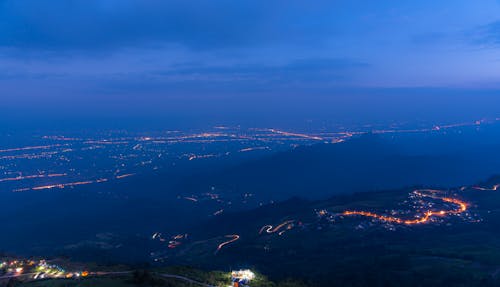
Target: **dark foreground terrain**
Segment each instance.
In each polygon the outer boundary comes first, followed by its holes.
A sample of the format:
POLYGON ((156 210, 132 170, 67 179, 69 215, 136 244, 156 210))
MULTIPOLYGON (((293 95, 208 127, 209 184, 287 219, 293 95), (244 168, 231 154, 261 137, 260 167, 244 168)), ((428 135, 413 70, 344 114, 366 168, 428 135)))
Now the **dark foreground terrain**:
POLYGON ((134 266, 95 266, 90 269, 97 275, 82 279, 58 279, 30 281, 3 280, 4 286, 197 286, 177 278, 162 277, 162 274, 173 274, 216 286, 229 286, 229 269, 249 268, 259 274, 250 286, 500 286, 500 187, 500 177, 494 177, 489 180, 470 186, 431 189, 420 187, 337 196, 327 200, 310 201, 297 198, 248 211, 228 213, 209 220, 189 231, 189 238, 178 239, 182 244, 167 249, 168 242, 158 242, 156 251, 152 252, 154 261, 159 265, 192 266, 201 270, 226 270, 222 271, 200 271, 190 268, 169 267, 165 269, 154 265, 134 266), (354 214, 348 212, 366 212, 354 214))
POLYGON ((305 279, 310 286, 500 286, 500 280, 500 192, 499 188, 500 176, 476 185, 447 189, 427 189, 419 187, 405 189, 347 195, 319 201, 310 201, 295 199, 247 212, 227 214, 204 224, 192 232, 193 239, 178 249, 176 255, 180 262, 202 267, 250 266, 274 279, 281 279, 292 277, 305 279), (369 215, 347 215, 346 211, 366 211, 369 215), (215 250, 218 243, 223 243, 222 248, 215 250), (219 234, 228 234, 224 238, 219 234))

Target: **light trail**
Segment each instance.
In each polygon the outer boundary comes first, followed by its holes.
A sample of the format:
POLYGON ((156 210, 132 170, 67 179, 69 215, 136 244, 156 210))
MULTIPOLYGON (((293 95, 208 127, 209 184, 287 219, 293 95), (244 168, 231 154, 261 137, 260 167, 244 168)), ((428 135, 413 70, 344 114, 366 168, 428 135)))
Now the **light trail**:
POLYGON ((73 138, 62 136, 42 136, 42 139, 47 139, 59 141, 80 141, 83 139, 79 138, 73 138))
MULTIPOLYGON (((4 149, 0 150, 0 153, 5 153, 9 152, 22 151, 30 150, 43 149, 48 149, 56 147, 60 147, 64 145, 59 144, 55 144, 53 145, 48 145, 36 146, 32 146, 16 148, 4 149)), ((66 146, 65 144, 64 146, 66 146)))
POLYGON ((399 133, 423 133, 428 132, 445 130, 450 129, 462 127, 470 127, 479 125, 484 122, 481 120, 476 120, 478 121, 470 122, 460 123, 444 125, 436 125, 431 128, 411 129, 393 129, 377 130, 373 130, 372 133, 375 134, 399 133))
POLYGON ((224 211, 224 209, 221 209, 213 213, 214 217, 215 216, 222 214, 224 211))
POLYGON ((259 147, 252 147, 241 149, 237 152, 246 152, 258 150, 266 150, 270 149, 270 148, 266 146, 263 146, 259 147))
MULTIPOLYGON (((53 184, 41 186, 38 186, 30 188, 24 188, 13 190, 15 192, 21 192, 31 190, 35 190, 35 191, 39 190, 56 189, 63 189, 67 187, 71 187, 83 185, 94 184, 102 183, 110 181, 106 178, 99 178, 101 179, 83 181, 64 183, 53 184)), ((134 175, 135 174, 125 174, 127 175, 117 176, 116 179, 119 179, 127 177, 134 175)), ((62 176, 66 174, 53 174, 48 176, 46 177, 51 177, 62 176)))
POLYGON ((5 160, 25 159, 31 159, 48 158, 52 157, 52 156, 57 154, 60 152, 54 151, 46 151, 44 152, 32 154, 25 154, 13 155, 9 155, 1 156, 0 159, 5 160))
POLYGON ((217 254, 223 247, 236 241, 240 239, 240 236, 236 234, 232 234, 234 235, 228 235, 224 236, 227 238, 231 238, 231 239, 220 244, 218 246, 214 254, 217 254))
POLYGON ((325 140, 322 138, 317 136, 313 136, 305 134, 296 133, 283 131, 278 130, 274 129, 269 129, 270 132, 278 134, 287 136, 291 136, 305 138, 315 140, 325 140))
POLYGON ((294 220, 288 220, 280 224, 273 228, 273 226, 271 225, 266 225, 261 228, 259 232, 259 234, 262 234, 264 231, 269 234, 274 233, 278 231, 284 227, 294 222, 294 220))
POLYGON ((33 186, 32 190, 40 190, 58 188, 62 189, 64 188, 74 186, 85 185, 95 183, 98 181, 81 181, 79 182, 75 182, 58 184, 42 186, 34 187, 33 186))
POLYGON ((56 177, 60 177, 68 175, 64 173, 65 174, 44 174, 34 175, 24 176, 20 176, 9 178, 4 178, 0 179, 0 182, 13 181, 19 181, 29 179, 41 178, 45 178, 50 177, 48 178, 56 177))
POLYGON ((486 188, 478 186, 471 187, 474 189, 484 191, 496 191, 500 188, 500 184, 496 184, 498 185, 495 185, 491 188, 486 188))
POLYGON ((97 140, 95 141, 86 141, 82 143, 87 144, 105 145, 126 145, 130 143, 127 141, 121 141, 103 140, 97 140))
POLYGON ((343 212, 342 215, 348 216, 352 216, 356 215, 368 217, 380 220, 386 222, 399 224, 410 225, 424 224, 430 221, 432 217, 443 217, 449 215, 459 214, 463 213, 467 210, 468 206, 466 202, 456 198, 446 197, 442 197, 435 194, 441 192, 440 190, 423 189, 421 190, 415 190, 413 193, 418 196, 423 197, 427 197, 440 200, 446 203, 456 204, 457 208, 449 210, 429 210, 424 212, 422 217, 417 217, 413 219, 404 219, 399 217, 389 216, 379 214, 372 212, 366 211, 348 210, 343 212))
POLYGON ((214 154, 207 154, 205 155, 192 155, 187 159, 190 161, 197 159, 204 159, 218 156, 214 154))
POLYGON ((121 179, 126 178, 132 176, 136 175, 134 174, 136 173, 131 173, 129 174, 125 174, 116 176, 115 178, 117 179, 121 179))

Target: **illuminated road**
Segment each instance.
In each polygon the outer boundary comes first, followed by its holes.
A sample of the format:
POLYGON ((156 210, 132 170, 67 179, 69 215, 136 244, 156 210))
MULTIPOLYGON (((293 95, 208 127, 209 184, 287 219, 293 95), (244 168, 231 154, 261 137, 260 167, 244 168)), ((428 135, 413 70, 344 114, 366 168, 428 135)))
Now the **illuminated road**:
POLYGON ((306 134, 296 133, 283 131, 275 129, 269 129, 269 131, 274 133, 286 136, 291 136, 295 137, 304 138, 308 139, 321 141, 325 139, 322 138, 317 136, 313 136, 306 134))
POLYGON ((43 149, 48 149, 56 147, 60 147, 63 145, 59 144, 55 144, 53 145, 35 146, 21 147, 17 148, 3 149, 0 150, 0 153, 4 153, 20 151, 32 150, 43 149))
MULTIPOLYGON (((273 226, 271 225, 266 225, 261 228, 259 232, 259 234, 261 234, 265 231, 266 233, 271 234, 277 232, 284 227, 289 225, 290 224, 291 224, 295 221, 293 220, 288 220, 280 224, 273 228, 273 226)), ((280 234, 281 235, 282 235, 281 231, 280 234)))
POLYGON ((416 217, 413 219, 405 219, 398 217, 388 216, 379 214, 372 212, 366 211, 348 210, 343 212, 342 215, 348 216, 352 216, 356 215, 368 217, 377 219, 385 222, 408 225, 413 225, 422 224, 426 223, 430 221, 432 217, 444 217, 450 215, 454 215, 463 213, 467 210, 468 206, 466 202, 459 199, 455 198, 440 196, 437 194, 444 192, 439 190, 422 189, 413 191, 413 195, 414 194, 420 197, 425 197, 440 200, 446 203, 450 203, 456 205, 456 209, 442 210, 428 210, 424 212, 422 217, 416 217))
POLYGON ((28 179, 45 178, 50 178, 66 176, 67 174, 63 173, 65 174, 43 174, 24 176, 20 176, 8 178, 2 178, 1 177, 0 182, 15 181, 19 181, 28 179))
POLYGON ((476 186, 473 187, 473 189, 484 191, 496 191, 500 188, 500 184, 496 184, 498 185, 495 185, 491 188, 487 188, 476 186))
MULTIPOLYGON (((75 182, 63 183, 47 185, 42 186, 38 186, 30 188, 24 188, 12 190, 15 192, 22 192, 32 190, 37 191, 42 190, 59 189, 63 189, 69 187, 74 187, 84 185, 94 184, 106 182, 110 181, 106 178, 100 178, 100 179, 84 181, 75 182)), ((116 176, 117 180, 132 176, 135 174, 126 174, 128 175, 116 176)), ((53 177, 58 176, 60 175, 48 175, 48 177, 53 177)))
POLYGON ((136 174, 134 173, 128 173, 130 174, 125 174, 116 176, 115 178, 117 179, 121 179, 133 176, 136 174))
POLYGON ((236 234, 232 234, 234 235, 228 235, 224 236, 227 238, 231 238, 231 239, 220 244, 218 246, 214 254, 217 254, 223 247, 236 241, 240 239, 240 236, 236 234))

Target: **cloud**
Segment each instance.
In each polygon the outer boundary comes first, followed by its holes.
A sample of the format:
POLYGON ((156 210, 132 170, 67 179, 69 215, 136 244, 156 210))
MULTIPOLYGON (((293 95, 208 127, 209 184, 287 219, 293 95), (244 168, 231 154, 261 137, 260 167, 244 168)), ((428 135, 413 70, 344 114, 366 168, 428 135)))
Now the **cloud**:
MULTIPOLYGON (((442 85, 496 81, 498 72, 489 58, 497 59, 498 55, 478 49, 472 52, 469 45, 464 45, 463 31, 496 18, 494 7, 484 6, 477 9, 494 16, 488 17, 467 17, 475 6, 464 0, 457 4, 451 0, 437 3, 429 2, 338 0, 333 1, 271 0, 266 1, 244 0, 215 0, 205 1, 183 0, 54 0, 48 1, 28 0, 0 0, 0 81, 47 78, 46 85, 59 86, 61 78, 71 78, 82 86, 113 85, 117 88, 135 83, 138 90, 177 87, 188 90, 204 86, 232 89, 236 93, 258 88, 267 89, 322 88, 326 90, 332 85, 384 86, 431 85, 442 85)), ((484 45, 498 45, 499 24, 492 23, 474 31, 466 40, 484 45)))
POLYGON ((313 74, 328 73, 335 73, 355 68, 360 68, 367 67, 368 64, 360 61, 344 58, 306 58, 291 61, 287 63, 279 65, 265 65, 249 64, 241 65, 219 66, 201 66, 197 64, 177 65, 177 70, 170 72, 166 72, 166 74, 220 74, 224 75, 231 74, 245 74, 249 75, 256 74, 264 75, 281 74, 293 75, 313 73, 313 74))
MULTIPOLYGON (((292 91, 296 89, 310 89, 314 90, 323 89, 334 86, 348 85, 353 82, 358 71, 368 68, 370 64, 347 58, 305 58, 278 65, 252 64, 242 64, 222 66, 214 65, 206 66, 196 64, 178 65, 175 69, 154 71, 145 78, 138 79, 139 88, 145 81, 162 86, 175 86, 185 91, 190 90, 206 91, 211 90, 226 91, 230 90, 237 91, 254 91, 258 90, 283 91, 292 91)), ((126 89, 130 89, 130 80, 126 80, 126 89)))
POLYGON ((471 43, 476 45, 487 46, 495 46, 500 45, 500 20, 484 25, 480 26, 466 33, 466 35, 471 43))
POLYGON ((250 46, 274 43, 291 43, 305 45, 316 45, 328 38, 333 26, 328 6, 309 4, 296 1, 237 1, 225 0, 203 1, 175 0, 166 1, 154 0, 145 1, 137 0, 88 0, 84 1, 64 0, 54 0, 50 2, 31 0, 5 0, 0 2, 0 46, 28 49, 57 50, 95 50, 122 47, 134 47, 143 45, 174 44, 185 46, 192 49, 213 49, 238 46, 250 46))
POLYGON ((315 93, 324 94, 336 88, 355 84, 357 77, 369 69, 370 65, 362 61, 348 58, 303 58, 271 64, 265 61, 261 62, 218 63, 214 61, 189 61, 172 63, 152 62, 143 63, 129 60, 133 55, 125 54, 119 57, 92 61, 86 60, 46 64, 42 59, 36 63, 32 61, 26 67, 18 67, 20 60, 16 60, 11 63, 4 62, 5 69, 0 68, 1 93, 15 102, 21 99, 42 99, 52 103, 76 103, 94 101, 101 103, 118 102, 122 99, 142 98, 146 101, 181 101, 180 98, 190 99, 199 97, 212 98, 239 96, 247 94, 273 94, 279 100, 279 94, 315 93))

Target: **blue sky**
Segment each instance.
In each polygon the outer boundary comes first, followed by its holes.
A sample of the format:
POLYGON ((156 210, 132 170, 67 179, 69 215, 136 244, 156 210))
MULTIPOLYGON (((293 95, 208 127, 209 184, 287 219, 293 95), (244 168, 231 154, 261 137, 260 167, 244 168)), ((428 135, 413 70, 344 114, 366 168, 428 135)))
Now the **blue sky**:
MULTIPOLYGON (((37 112, 41 115, 59 113, 66 116, 173 114, 222 119, 244 114, 248 117, 261 112, 270 116, 286 109, 291 115, 304 110, 304 118, 311 117, 317 110, 330 111, 340 118, 360 110, 370 114, 369 105, 385 106, 398 101, 404 107, 420 103, 424 107, 439 97, 434 112, 445 107, 445 101, 456 99, 459 112, 465 112, 469 104, 483 104, 487 115, 492 115, 500 87, 500 1, 491 0, 395 1, 270 1, 208 1, 54 0, 50 1, 0 0, 0 92, 2 109, 16 116, 26 111, 37 112)), ((426 117, 419 110, 408 111, 412 117, 426 117)))

